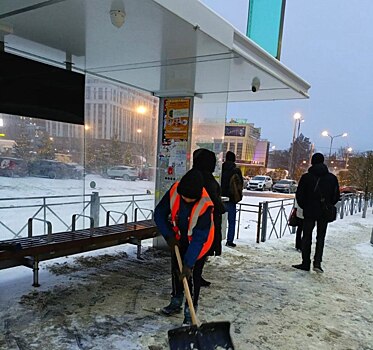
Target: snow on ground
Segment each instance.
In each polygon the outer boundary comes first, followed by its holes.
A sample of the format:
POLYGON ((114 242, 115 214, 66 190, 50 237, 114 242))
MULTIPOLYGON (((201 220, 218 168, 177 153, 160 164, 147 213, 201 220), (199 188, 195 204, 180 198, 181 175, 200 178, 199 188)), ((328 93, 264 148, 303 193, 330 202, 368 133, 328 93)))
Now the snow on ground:
MULTIPOLYGON (((231 335, 237 350, 257 349, 373 349, 373 247, 369 242, 373 224, 373 215, 370 207, 367 219, 362 219, 360 215, 348 216, 329 225, 324 252, 324 274, 294 270, 290 265, 301 261, 300 255, 294 248, 294 235, 286 234, 280 239, 272 239, 264 243, 256 244, 252 229, 255 225, 255 217, 242 220, 237 248, 233 249, 223 246, 223 256, 210 258, 205 268, 204 277, 213 283, 210 287, 202 289, 198 317, 204 322, 226 320, 231 322, 231 335)), ((181 326, 183 315, 167 318, 155 311, 168 303, 170 290, 169 253, 153 249, 149 240, 142 254, 143 260, 136 260, 136 246, 125 245, 41 263, 40 288, 32 288, 32 271, 23 267, 0 271, 0 349, 96 349, 155 350, 168 349, 167 330, 181 326)), ((244 197, 245 202, 256 204, 260 199, 253 197, 244 197)), ((121 182, 110 180, 113 184, 113 190, 117 191, 121 182)), ((133 186, 147 186, 151 184, 135 182, 133 186)), ((110 191, 104 187, 99 191, 110 191)))

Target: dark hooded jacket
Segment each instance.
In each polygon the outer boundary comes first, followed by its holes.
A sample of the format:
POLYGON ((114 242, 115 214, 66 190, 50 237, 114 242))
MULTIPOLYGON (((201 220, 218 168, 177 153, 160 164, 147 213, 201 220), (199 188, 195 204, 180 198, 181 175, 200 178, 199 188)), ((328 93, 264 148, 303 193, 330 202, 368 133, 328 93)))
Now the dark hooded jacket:
POLYGON ((221 199, 221 191, 220 184, 216 180, 213 174, 216 164, 216 158, 215 153, 209 150, 205 149, 197 149, 193 154, 193 169, 199 170, 202 174, 204 182, 204 186, 214 204, 214 210, 213 215, 215 230, 215 235, 213 245, 207 255, 221 255, 221 246, 222 234, 221 230, 222 220, 222 214, 225 213, 225 207, 221 199))
POLYGON ((312 165, 308 170, 308 173, 302 175, 297 189, 296 198, 298 204, 303 210, 304 219, 314 219, 316 220, 321 218, 321 197, 323 196, 328 203, 335 205, 338 201, 340 196, 338 180, 335 175, 329 172, 327 166, 322 163, 312 165), (317 185, 318 178, 319 180, 317 185))
POLYGON ((231 177, 235 173, 237 173, 241 179, 241 180, 243 184, 243 179, 241 171, 238 167, 237 169, 235 162, 227 160, 223 163, 222 168, 222 178, 221 182, 222 196, 229 197, 231 202, 229 185, 231 177))

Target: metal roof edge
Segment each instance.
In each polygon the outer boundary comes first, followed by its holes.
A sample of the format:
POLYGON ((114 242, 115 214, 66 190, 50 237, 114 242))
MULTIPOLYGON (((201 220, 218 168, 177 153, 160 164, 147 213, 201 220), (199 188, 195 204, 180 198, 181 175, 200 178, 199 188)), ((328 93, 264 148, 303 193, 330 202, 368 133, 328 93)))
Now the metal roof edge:
POLYGON ((233 40, 235 28, 223 18, 198 0, 187 0, 187 4, 185 0, 151 0, 163 7, 177 16, 190 23, 196 30, 200 30, 225 46, 229 49, 231 49, 233 44, 233 40))
POLYGON ((234 31, 234 40, 232 50, 238 54, 247 61, 270 74, 278 79, 288 86, 302 94, 305 98, 309 98, 308 91, 310 89, 311 85, 293 72, 278 60, 272 56, 254 42, 238 31, 234 31))
POLYGON ((184 0, 151 0, 194 26, 196 30, 200 30, 208 35, 213 39, 219 42, 229 50, 239 54, 242 58, 281 81, 290 88, 296 91, 305 98, 309 98, 308 91, 311 87, 309 83, 302 79, 279 61, 264 50, 254 42, 236 29, 227 21, 198 0, 188 0, 187 7, 184 0))

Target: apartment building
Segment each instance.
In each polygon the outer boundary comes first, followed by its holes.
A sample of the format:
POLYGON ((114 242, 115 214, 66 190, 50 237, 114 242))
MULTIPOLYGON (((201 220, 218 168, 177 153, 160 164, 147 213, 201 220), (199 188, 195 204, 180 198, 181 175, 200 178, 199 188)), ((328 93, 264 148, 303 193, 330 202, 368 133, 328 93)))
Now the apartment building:
POLYGON ((246 119, 231 119, 225 126, 225 133, 223 147, 223 153, 230 151, 234 152, 236 155, 236 163, 242 170, 244 174, 250 173, 255 173, 257 168, 267 168, 269 145, 269 141, 260 139, 261 133, 261 128, 255 127, 253 123, 249 123, 246 119))

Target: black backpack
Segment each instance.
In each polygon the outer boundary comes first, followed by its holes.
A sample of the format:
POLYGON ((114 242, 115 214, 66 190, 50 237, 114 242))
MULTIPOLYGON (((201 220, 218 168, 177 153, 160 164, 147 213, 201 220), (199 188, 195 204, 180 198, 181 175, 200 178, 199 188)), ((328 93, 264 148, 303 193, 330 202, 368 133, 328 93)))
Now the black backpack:
POLYGON ((320 178, 318 178, 314 189, 314 193, 318 188, 319 196, 320 194, 321 212, 322 218, 326 219, 326 221, 330 223, 331 222, 335 221, 337 216, 337 211, 336 207, 327 200, 324 195, 321 191, 319 184, 320 178))
POLYGON ((240 176, 235 172, 231 177, 229 183, 229 197, 231 202, 237 203, 241 201, 243 197, 243 182, 240 176))

